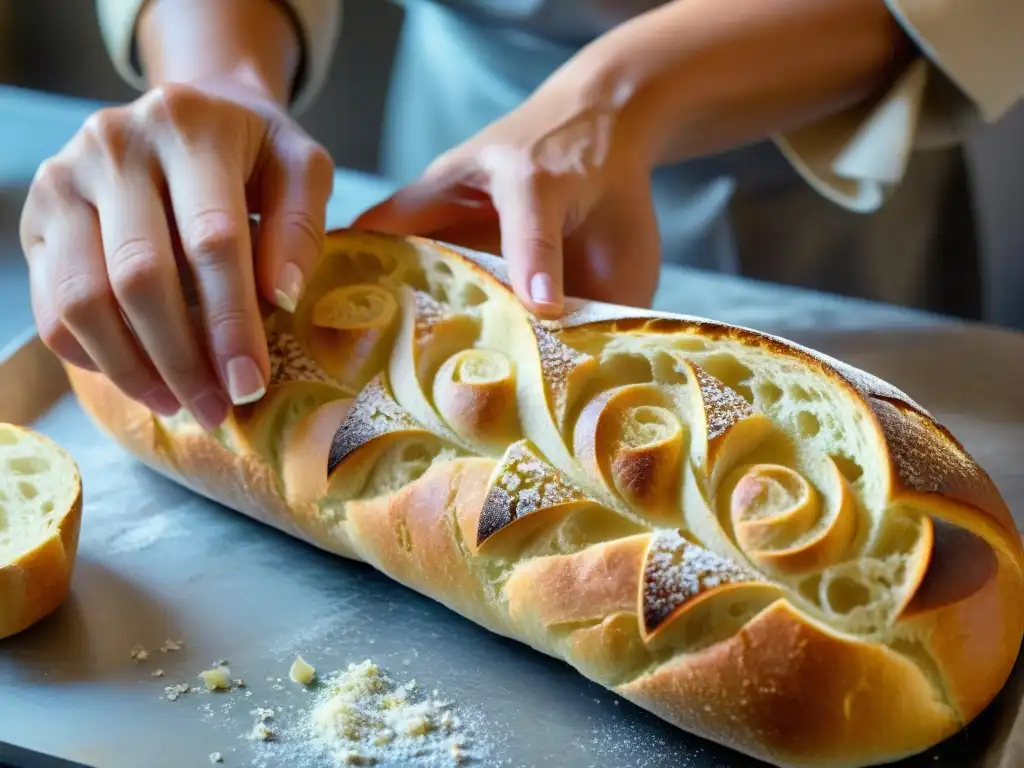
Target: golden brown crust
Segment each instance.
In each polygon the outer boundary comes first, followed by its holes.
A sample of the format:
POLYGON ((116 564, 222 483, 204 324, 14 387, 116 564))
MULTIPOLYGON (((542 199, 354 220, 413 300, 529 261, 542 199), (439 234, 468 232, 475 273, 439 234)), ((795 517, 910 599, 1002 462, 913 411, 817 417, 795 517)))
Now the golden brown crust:
POLYGON ((461 614, 494 631, 499 631, 502 623, 497 613, 491 610, 484 590, 462 551, 462 531, 459 520, 462 515, 471 514, 481 508, 493 466, 492 460, 475 458, 454 461, 430 468, 419 478, 394 495, 349 503, 347 510, 347 519, 352 539, 358 542, 362 556, 380 570, 401 583, 441 602, 461 614))
POLYGON ((172 465, 164 455, 168 445, 162 441, 155 414, 124 394, 100 374, 67 365, 65 367, 72 390, 88 415, 120 444, 137 458, 152 467, 168 471, 172 469, 172 465))
MULTIPOLYGON (((459 253, 427 240, 342 231, 328 234, 325 259, 293 321, 276 313, 274 340, 299 373, 279 365, 269 396, 210 436, 188 421, 157 420, 96 375, 74 372, 75 390, 91 415, 136 456, 219 501, 339 554, 363 560, 486 627, 557 657, 674 724, 777 765, 837 767, 888 761, 930 746, 970 721, 1006 681, 1024 635, 1024 550, 1012 518, 990 478, 925 410, 888 383, 783 339, 702 319, 573 301, 570 313, 557 322, 536 322, 514 300, 500 261, 459 253), (307 328, 316 300, 349 283, 405 313, 382 324, 397 329, 390 360, 331 383, 307 328), (790 396, 805 421, 771 408, 787 378, 818 388, 790 396), (499 355, 509 368, 482 362, 477 384, 459 380, 458 361, 499 355), (758 505, 764 479, 777 475, 789 490, 758 505), (336 391, 334 403, 289 384, 298 378, 336 391)), ((369 339, 376 361, 384 336, 369 339)))
POLYGON ((939 699, 936 691, 913 662, 878 644, 861 642, 835 635, 797 613, 787 602, 778 601, 728 639, 696 653, 675 659, 617 689, 623 696, 685 729, 780 766, 858 766, 896 759, 953 734, 960 724, 954 712, 939 699))

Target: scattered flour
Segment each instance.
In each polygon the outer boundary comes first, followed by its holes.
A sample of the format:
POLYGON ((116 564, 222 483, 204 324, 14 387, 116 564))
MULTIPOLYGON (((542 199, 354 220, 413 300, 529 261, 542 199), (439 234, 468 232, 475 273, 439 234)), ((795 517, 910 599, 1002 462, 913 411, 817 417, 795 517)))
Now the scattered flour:
POLYGON ((479 764, 487 751, 475 738, 470 740, 464 714, 456 711, 451 702, 443 701, 436 690, 429 695, 421 692, 414 680, 398 683, 372 661, 367 660, 325 677, 315 687, 311 702, 284 715, 263 706, 252 711, 255 721, 250 738, 262 740, 258 734, 264 729, 271 730, 271 738, 257 748, 260 758, 252 764, 259 766, 328 766, 335 768, 352 765, 393 766, 455 766, 479 764))
POLYGON ((192 686, 186 683, 183 683, 172 686, 168 686, 164 688, 166 698, 171 701, 176 701, 183 695, 192 691, 193 690, 192 686))
POLYGON ((187 535, 188 531, 177 517, 164 513, 157 513, 146 517, 138 519, 120 527, 112 528, 110 534, 106 538, 106 549, 108 553, 119 554, 138 552, 163 541, 187 535))

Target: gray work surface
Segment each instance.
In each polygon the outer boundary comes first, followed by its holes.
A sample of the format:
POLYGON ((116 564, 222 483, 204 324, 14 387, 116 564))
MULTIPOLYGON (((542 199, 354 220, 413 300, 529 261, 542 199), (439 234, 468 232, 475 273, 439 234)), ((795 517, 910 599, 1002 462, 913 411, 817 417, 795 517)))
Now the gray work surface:
MULTIPOLYGON (((320 766, 315 754, 286 739, 274 747, 246 741, 256 706, 280 706, 282 725, 300 719, 310 695, 287 680, 288 665, 299 652, 324 673, 370 657, 401 681, 416 678, 426 690, 437 688, 463 711, 476 765, 545 766, 675 766, 679 768, 725 768, 755 764, 735 753, 684 734, 583 679, 566 665, 489 633, 362 565, 338 559, 196 496, 146 470, 101 435, 69 397, 36 421, 37 428, 60 441, 80 461, 86 499, 80 553, 71 598, 54 615, 22 635, 0 642, 0 741, 99 768, 179 768, 207 765, 210 752, 223 752, 225 766, 320 766), (197 683, 196 674, 223 657, 252 693, 191 693, 174 702, 161 698, 165 684, 197 683), (137 642, 149 649, 150 659, 136 664, 129 653, 137 642), (181 651, 161 653, 159 649, 167 637, 186 641, 181 651)), ((695 272, 673 271, 664 274, 656 308, 706 316, 783 335, 874 372, 903 388, 948 425, 993 476, 1020 524, 1024 523, 1024 391, 1024 335, 951 323, 903 310, 695 272)), ((1024 679, 1020 663, 1013 682, 993 707, 961 734, 936 750, 899 765, 959 768, 1020 768, 1005 743, 1024 679), (994 755, 1001 742, 1004 761, 994 755)), ((384 184, 341 173, 330 221, 337 226, 387 191, 384 184)), ((30 765, 0 747, 0 764, 30 765)), ((1010 741, 1024 737, 1018 727, 1010 741)))

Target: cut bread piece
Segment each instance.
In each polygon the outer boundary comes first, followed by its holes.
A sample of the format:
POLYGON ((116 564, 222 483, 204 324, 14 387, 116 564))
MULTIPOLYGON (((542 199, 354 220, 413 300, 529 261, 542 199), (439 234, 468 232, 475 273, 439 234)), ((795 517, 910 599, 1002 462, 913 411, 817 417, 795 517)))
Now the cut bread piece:
POLYGON ((69 454, 50 440, 28 429, 8 424, 0 424, 0 639, 22 632, 55 610, 65 599, 69 591, 77 552, 82 503, 81 481, 77 465, 69 454))

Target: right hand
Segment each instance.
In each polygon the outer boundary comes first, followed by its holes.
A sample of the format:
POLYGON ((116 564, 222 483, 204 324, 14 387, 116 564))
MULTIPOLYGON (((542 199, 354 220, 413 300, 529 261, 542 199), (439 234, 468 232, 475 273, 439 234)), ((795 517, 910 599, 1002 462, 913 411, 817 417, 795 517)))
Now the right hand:
POLYGON ((261 398, 269 377, 269 360, 258 297, 291 312, 321 252, 327 202, 332 190, 333 161, 263 89, 238 77, 230 81, 156 87, 131 104, 96 111, 60 153, 42 164, 32 184, 21 219, 21 241, 29 265, 33 312, 43 342, 70 365, 106 374, 124 393, 158 413, 170 416, 184 406, 208 430, 221 424, 233 403, 240 404, 261 398), (193 291, 199 308, 195 318, 186 297, 193 291), (259 231, 250 227, 250 213, 260 213, 259 231))

